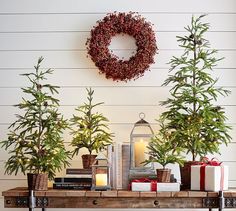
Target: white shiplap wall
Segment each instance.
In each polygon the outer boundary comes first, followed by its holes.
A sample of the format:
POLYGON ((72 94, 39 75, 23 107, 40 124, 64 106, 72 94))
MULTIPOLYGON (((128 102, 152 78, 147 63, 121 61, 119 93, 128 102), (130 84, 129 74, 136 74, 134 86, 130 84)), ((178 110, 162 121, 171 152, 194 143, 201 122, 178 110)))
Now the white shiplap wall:
MULTIPOLYGON (((219 98, 218 104, 224 106, 228 117, 228 124, 233 127, 232 136, 234 141, 227 147, 223 146, 219 158, 227 163, 230 167, 230 185, 236 187, 236 73, 236 23, 236 0, 164 0, 118 0, 89 0, 85 1, 79 0, 43 0, 39 1, 31 0, 0 0, 0 118, 0 140, 5 139, 7 132, 7 128, 14 119, 14 114, 19 111, 11 105, 18 103, 22 96, 20 87, 27 85, 27 81, 18 74, 31 71, 39 56, 45 57, 43 68, 55 68, 55 73, 48 81, 61 86, 59 97, 61 101, 61 110, 67 119, 71 117, 75 107, 85 101, 85 87, 92 86, 95 90, 95 100, 104 101, 105 105, 99 108, 110 120, 110 126, 115 135, 114 142, 128 141, 133 123, 138 120, 138 112, 145 112, 147 120, 152 123, 156 130, 155 120, 164 109, 158 105, 159 101, 165 99, 168 95, 168 88, 160 86, 167 76, 168 70, 167 63, 171 56, 182 54, 177 44, 175 36, 184 33, 183 27, 189 24, 192 14, 208 13, 209 15, 205 18, 212 26, 207 35, 213 47, 219 49, 219 55, 226 58, 218 64, 213 74, 219 78, 218 85, 226 87, 233 92, 228 98, 219 98), (142 78, 127 83, 114 81, 105 79, 103 75, 99 75, 94 65, 87 56, 85 43, 91 28, 95 25, 96 21, 104 17, 106 13, 115 11, 134 11, 139 13, 154 24, 159 52, 155 59, 156 63, 151 66, 151 71, 146 73, 142 78)), ((4 175, 4 162, 9 155, 1 148, 0 155, 0 192, 12 187, 26 185, 24 175, 12 176, 4 175)), ((132 52, 132 46, 128 43, 113 42, 111 47, 117 55, 126 55, 132 52)), ((68 145, 71 137, 65 132, 65 139, 68 145)), ((74 167, 81 161, 77 158, 71 163, 74 167)), ((3 198, 0 198, 0 210, 3 210, 3 198)))

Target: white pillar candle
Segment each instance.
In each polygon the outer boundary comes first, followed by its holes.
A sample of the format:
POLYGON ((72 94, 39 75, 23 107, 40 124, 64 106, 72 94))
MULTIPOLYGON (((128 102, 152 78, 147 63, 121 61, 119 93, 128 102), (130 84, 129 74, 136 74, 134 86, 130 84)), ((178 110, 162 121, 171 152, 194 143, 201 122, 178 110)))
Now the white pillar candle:
POLYGON ((147 145, 142 139, 138 142, 135 142, 134 145, 134 152, 135 158, 134 156, 135 160, 135 167, 141 167, 145 165, 141 163, 145 160, 145 153, 147 145))
POLYGON ((100 174, 96 174, 96 186, 107 186, 107 174, 102 174, 98 173, 100 174))

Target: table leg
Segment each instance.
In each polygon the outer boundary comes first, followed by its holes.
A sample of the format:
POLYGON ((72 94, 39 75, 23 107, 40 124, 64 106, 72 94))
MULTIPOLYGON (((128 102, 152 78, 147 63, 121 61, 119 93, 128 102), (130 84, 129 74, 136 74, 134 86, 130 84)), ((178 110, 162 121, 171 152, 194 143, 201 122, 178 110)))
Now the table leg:
POLYGON ((219 191, 219 211, 222 211, 224 207, 225 203, 224 194, 223 196, 223 191, 219 191))
POLYGON ((32 190, 30 190, 29 193, 29 211, 34 211, 34 209, 36 206, 36 199, 34 195, 34 191, 32 190))
MULTIPOLYGON (((29 211, 34 211, 34 208, 29 208, 29 211)), ((46 208, 42 208, 42 211, 46 211, 46 208)))

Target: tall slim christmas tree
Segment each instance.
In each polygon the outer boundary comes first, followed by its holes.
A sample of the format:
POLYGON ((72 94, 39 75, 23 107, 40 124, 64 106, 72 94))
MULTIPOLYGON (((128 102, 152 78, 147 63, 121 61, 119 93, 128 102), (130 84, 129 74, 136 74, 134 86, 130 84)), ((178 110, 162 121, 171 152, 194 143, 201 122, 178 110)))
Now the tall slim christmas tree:
POLYGON ((184 36, 177 36, 179 45, 184 52, 180 57, 172 57, 172 58, 169 64, 171 65, 170 74, 162 86, 173 86, 170 90, 171 97, 160 104, 166 106, 167 111, 162 114, 161 118, 165 120, 165 123, 170 131, 171 139, 174 145, 185 149, 187 153, 191 153, 193 162, 199 156, 205 156, 209 153, 219 153, 219 145, 223 143, 226 144, 232 139, 228 133, 231 128, 225 124, 226 116, 222 107, 217 105, 217 99, 219 95, 227 96, 230 92, 222 87, 217 87, 217 79, 214 79, 211 75, 215 66, 222 58, 216 58, 217 51, 210 49, 209 41, 204 38, 205 33, 209 30, 209 23, 202 23, 201 21, 204 16, 203 15, 196 18, 192 17, 191 25, 184 28, 189 33, 184 36))

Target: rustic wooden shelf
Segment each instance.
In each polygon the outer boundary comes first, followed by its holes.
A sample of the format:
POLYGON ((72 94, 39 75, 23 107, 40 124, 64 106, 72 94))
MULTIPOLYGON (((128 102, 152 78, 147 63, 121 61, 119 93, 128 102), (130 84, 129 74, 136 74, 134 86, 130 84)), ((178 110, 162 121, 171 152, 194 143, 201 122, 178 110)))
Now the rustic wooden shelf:
MULTIPOLYGON (((218 192, 187 191, 173 192, 136 192, 120 190, 104 191, 90 191, 68 190, 60 190, 50 189, 46 191, 35 191, 32 193, 34 196, 35 203, 34 207, 46 209, 44 208, 206 208, 210 210, 213 208, 219 208, 220 211, 223 208, 236 208, 236 191, 231 190, 224 192, 220 197, 218 192)), ((30 203, 33 197, 29 197, 30 194, 27 188, 18 187, 18 188, 11 189, 3 192, 5 208, 25 208, 32 207, 30 203)))

